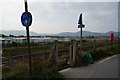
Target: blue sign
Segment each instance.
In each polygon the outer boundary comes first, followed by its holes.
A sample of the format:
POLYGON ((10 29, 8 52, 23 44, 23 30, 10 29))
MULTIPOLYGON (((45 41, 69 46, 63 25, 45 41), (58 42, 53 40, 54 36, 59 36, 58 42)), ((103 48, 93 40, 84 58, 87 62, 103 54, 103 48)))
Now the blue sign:
POLYGON ((86 26, 82 25, 78 25, 78 28, 84 28, 86 26))
POLYGON ((31 25, 32 21, 32 17, 30 13, 31 12, 24 12, 21 17, 21 21, 23 26, 27 27, 31 25))

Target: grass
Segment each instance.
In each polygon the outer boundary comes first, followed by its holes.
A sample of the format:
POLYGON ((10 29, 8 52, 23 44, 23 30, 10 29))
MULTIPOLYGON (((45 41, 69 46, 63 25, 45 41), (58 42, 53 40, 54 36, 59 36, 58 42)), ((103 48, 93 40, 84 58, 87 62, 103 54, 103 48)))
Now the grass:
MULTIPOLYGON (((27 54, 27 46, 24 46, 20 47, 14 47, 6 48, 2 48, 4 58, 5 57, 19 55, 27 54)), ((36 46, 32 45, 31 48, 31 53, 33 54, 37 54, 46 53, 50 52, 53 45, 53 44, 48 45, 50 44, 46 45, 48 44, 44 45, 36 46)), ((63 51, 68 50, 68 48, 71 44, 72 46, 72 42, 59 42, 58 45, 58 51, 63 51)), ((83 47, 93 47, 93 41, 88 41, 90 40, 87 41, 86 39, 86 42, 83 42, 83 47)), ((104 46, 105 45, 105 41, 96 41, 96 45, 103 45, 104 46)), ((110 41, 107 43, 110 44, 110 41)), ((79 42, 76 43, 79 44, 79 42)))
MULTIPOLYGON (((3 55, 4 57, 18 55, 27 54, 27 47, 25 46, 21 47, 17 47, 5 48, 1 49, 3 50, 3 55)), ((41 46, 31 46, 31 53, 34 53, 32 54, 37 53, 49 52, 50 50, 51 45, 45 45, 41 46)))
MULTIPOLYGON (((118 47, 116 48, 111 48, 113 49, 109 48, 108 49, 104 48, 98 49, 94 51, 91 51, 90 53, 94 61, 97 61, 103 58, 110 56, 115 55, 120 53, 120 49, 118 47)), ((83 66, 87 66, 89 63, 87 59, 87 55, 82 55, 81 58, 79 54, 77 57, 76 64, 73 66, 77 67, 76 66, 78 67, 83 66)), ((86 51, 86 53, 87 53, 87 52, 86 51)))
MULTIPOLYGON (((46 80, 53 79, 55 78, 60 79, 62 80, 63 78, 64 77, 59 74, 52 71, 50 71, 52 70, 48 68, 48 62, 45 60, 43 60, 35 59, 32 64, 32 71, 33 75, 31 76, 29 76, 28 71, 28 64, 26 63, 24 63, 24 65, 20 63, 6 67, 4 65, 3 70, 3 79, 10 79, 17 78, 22 79, 20 78, 24 79, 26 78, 27 80, 27 78, 31 79, 38 78, 38 79, 40 78, 46 80)), ((90 52, 94 60, 97 61, 105 57, 110 56, 117 54, 119 54, 120 53, 120 49, 118 48, 109 49, 101 48, 103 49, 99 49, 95 51, 92 51, 90 52)), ((80 58, 79 54, 77 58, 76 64, 75 66, 86 66, 90 63, 88 63, 86 55, 85 55, 80 58)), ((66 64, 66 62, 63 66, 64 61, 65 63, 66 61, 61 60, 67 58, 67 55, 62 55, 60 59, 59 60, 59 64, 58 68, 60 68, 57 70, 61 70, 69 67, 73 67, 71 66, 66 64)), ((50 68, 56 69, 55 68, 51 66, 50 68)))
MULTIPOLYGON (((14 47, 6 48, 2 48, 4 58, 5 57, 11 56, 20 55, 27 54, 27 46, 24 46, 20 47, 14 47)), ((38 54, 50 52, 51 49, 53 45, 43 45, 39 46, 31 46, 31 53, 34 54, 38 54)), ((68 50, 68 46, 72 43, 70 42, 62 42, 64 43, 59 43, 58 45, 59 51, 61 51, 68 50)))
MULTIPOLYGON (((43 78, 45 80, 56 78, 58 79, 62 79, 62 76, 54 71, 56 71, 56 69, 61 70, 66 68, 71 67, 78 66, 76 67, 83 66, 87 66, 89 63, 86 56, 87 51, 84 51, 83 54, 85 54, 81 56, 77 54, 76 64, 73 66, 71 66, 69 63, 68 65, 69 59, 66 58, 70 57, 66 53, 61 55, 62 56, 59 56, 58 64, 58 68, 53 64, 57 64, 54 61, 55 60, 51 60, 53 61, 50 65, 51 61, 41 60, 35 59, 32 64, 33 69, 32 72, 33 70, 33 75, 31 76, 29 76, 28 71, 28 62, 24 63, 26 65, 24 65, 20 63, 13 65, 11 65, 7 67, 3 67, 3 78, 7 79, 14 78, 43 78)), ((119 54, 120 52, 120 50, 117 48, 110 49, 110 47, 109 45, 107 50, 105 47, 106 46, 98 48, 94 51, 92 49, 88 51, 91 53, 91 54, 94 60, 97 61, 102 58, 109 56, 111 56, 115 54, 119 54)), ((5 48, 1 49, 3 50, 3 55, 4 57, 18 55, 27 54, 27 47, 25 46, 21 47, 17 47, 5 48)), ((53 45, 44 45, 40 46, 31 46, 31 52, 32 54, 37 53, 35 54, 39 53, 38 54, 49 52, 50 52, 51 49, 53 45)), ((72 45, 72 42, 61 42, 63 43, 58 43, 58 49, 59 51, 63 51, 68 50, 69 46, 72 45)), ((83 43, 83 46, 86 47, 93 46, 93 43, 87 41, 83 43)), ((97 45, 105 45, 105 42, 96 42, 97 45)), ((79 43, 80 42, 76 43, 79 44, 79 43)), ((76 52, 79 53, 79 51, 76 52)), ((115 44, 114 47, 116 46, 115 44)), ((110 45, 110 42, 109 43, 110 45)))
POLYGON ((113 49, 110 48, 108 49, 99 49, 101 50, 91 52, 91 54, 94 60, 96 61, 100 60, 100 59, 105 57, 114 55, 119 54, 120 50, 117 48, 111 48, 113 49))
POLYGON ((52 72, 52 71, 48 69, 47 65, 43 62, 39 62, 41 61, 37 59, 33 61, 32 66, 32 75, 29 75, 28 72, 28 65, 27 64, 23 65, 24 64, 19 63, 15 65, 12 65, 8 67, 3 67, 3 76, 2 74, 3 79, 17 79, 15 78, 20 79, 42 79, 47 80, 56 78, 61 80, 62 78, 62 76, 60 74, 52 72))
MULTIPOLYGON (((55 78, 62 79, 62 76, 59 74, 55 72, 53 72, 57 69, 54 60, 53 61, 51 65, 49 66, 50 63, 49 62, 45 60, 41 60, 35 59, 32 64, 33 70, 33 75, 31 76, 29 76, 28 71, 28 67, 27 63, 29 62, 24 63, 24 65, 20 63, 13 65, 11 65, 7 67, 3 67, 3 78, 9 79, 10 78, 43 78, 45 80, 52 79, 50 78, 55 78)), ((101 48, 97 48, 94 52, 93 50, 89 50, 89 51, 91 54, 94 60, 96 61, 102 58, 116 54, 119 54, 120 52, 120 50, 117 48, 113 48, 111 51, 110 46, 107 50, 105 47, 99 47, 101 48)), ((26 54, 27 54, 27 47, 25 46, 23 47, 15 47, 7 48, 3 48, 3 55, 4 57, 17 55, 26 54)), ((60 70, 70 67, 74 67, 70 65, 68 63, 69 59, 66 58, 70 57, 66 53, 59 56, 58 65, 58 70, 60 70)), ((52 45, 43 45, 41 46, 31 46, 31 50, 32 54, 37 53, 41 54, 42 53, 50 52, 50 51, 52 47, 52 45)), ((74 66, 85 66, 89 64, 88 59, 87 61, 86 55, 87 51, 83 52, 84 55, 80 56, 81 55, 77 55, 76 65, 74 66)), ((69 46, 72 45, 72 42, 61 42, 63 43, 58 43, 58 50, 61 51, 68 50, 69 46)), ((92 46, 93 43, 87 42, 84 43, 84 47, 87 46, 85 47, 89 46, 92 46)), ((105 45, 105 43, 103 42, 98 42, 98 46, 100 44, 105 45)), ((77 53, 79 53, 78 50, 77 53)))
POLYGON ((58 60, 58 71, 59 71, 66 68, 72 67, 69 63, 68 65, 69 60, 69 56, 67 54, 63 54, 65 55, 60 56, 58 60))

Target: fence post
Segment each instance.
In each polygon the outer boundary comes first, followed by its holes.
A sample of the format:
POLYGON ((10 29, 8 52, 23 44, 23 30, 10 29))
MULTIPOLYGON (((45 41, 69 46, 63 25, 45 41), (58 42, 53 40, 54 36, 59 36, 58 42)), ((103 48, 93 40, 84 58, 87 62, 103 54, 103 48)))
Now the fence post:
POLYGON ((117 38, 115 42, 116 48, 118 47, 118 42, 117 38))
POLYGON ((56 61, 58 60, 58 40, 55 40, 55 49, 56 61))
POLYGON ((105 47, 106 45, 106 49, 108 49, 108 39, 106 39, 106 40, 105 43, 106 41, 105 47))
POLYGON ((113 40, 111 40, 111 49, 113 49, 113 40))
POLYGON ((10 57, 8 57, 8 65, 10 65, 10 57))
POLYGON ((56 60, 55 58, 56 62, 56 74, 58 71, 58 40, 55 40, 55 56, 56 60))
POLYGON ((96 40, 94 38, 93 45, 93 50, 96 50, 96 40))
POLYGON ((48 60, 49 64, 48 65, 49 67, 52 71, 57 73, 58 71, 58 40, 56 40, 55 39, 54 44, 50 53, 48 60), (51 68, 52 67, 54 68, 51 68))
POLYGON ((50 60, 53 56, 54 54, 53 55, 55 47, 55 46, 54 44, 52 48, 48 59, 50 60))
POLYGON ((24 55, 22 55, 22 62, 24 65, 24 55))
POLYGON ((73 43, 73 64, 75 64, 76 58, 76 40, 74 40, 73 43))
POLYGON ((70 58, 69 56, 70 60, 70 65, 72 63, 73 57, 73 46, 71 44, 69 48, 69 52, 70 58))
POLYGON ((13 64, 13 56, 11 56, 11 64, 13 64))

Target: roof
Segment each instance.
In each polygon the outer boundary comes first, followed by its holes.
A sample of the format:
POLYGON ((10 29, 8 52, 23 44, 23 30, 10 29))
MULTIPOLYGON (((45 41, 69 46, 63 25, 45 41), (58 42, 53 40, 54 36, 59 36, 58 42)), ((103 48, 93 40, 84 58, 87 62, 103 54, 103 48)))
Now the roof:
POLYGON ((25 38, 12 38, 15 39, 27 39, 25 38))

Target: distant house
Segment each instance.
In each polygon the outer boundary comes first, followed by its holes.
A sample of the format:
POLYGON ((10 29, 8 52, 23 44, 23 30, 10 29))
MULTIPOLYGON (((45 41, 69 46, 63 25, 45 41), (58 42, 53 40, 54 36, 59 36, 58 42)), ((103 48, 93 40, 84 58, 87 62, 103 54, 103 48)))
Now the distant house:
POLYGON ((47 37, 49 38, 43 38, 44 43, 47 43, 54 42, 55 39, 53 38, 47 37))
POLYGON ((30 38, 30 43, 35 44, 44 44, 54 42, 54 39, 50 38, 30 38))
POLYGON ((71 41, 70 38, 64 38, 64 42, 68 42, 71 41))
POLYGON ((1 38, 0 39, 0 47, 8 47, 12 46, 12 43, 11 39, 1 38))
POLYGON ((30 38, 30 43, 42 43, 43 41, 43 39, 41 38, 30 38))
POLYGON ((61 42, 68 42, 72 40, 69 38, 59 38, 58 41, 61 42))
POLYGON ((27 43, 27 39, 25 38, 14 38, 12 39, 13 43, 20 45, 26 45, 27 43))

